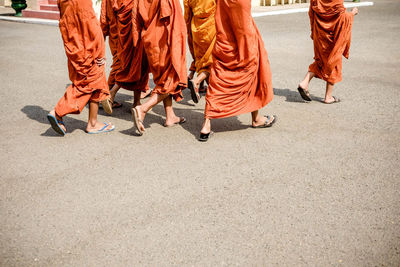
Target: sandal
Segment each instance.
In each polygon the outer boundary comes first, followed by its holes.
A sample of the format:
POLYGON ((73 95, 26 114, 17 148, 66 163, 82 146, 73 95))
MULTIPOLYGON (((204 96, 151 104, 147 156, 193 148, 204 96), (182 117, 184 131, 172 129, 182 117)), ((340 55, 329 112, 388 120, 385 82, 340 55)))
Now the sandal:
POLYGON ((264 124, 257 126, 252 126, 252 128, 267 128, 272 127, 272 126, 277 120, 277 116, 275 115, 271 116, 268 115, 263 117, 266 117, 267 119, 264 123, 264 124))
POLYGON ((186 122, 186 118, 184 117, 180 117, 180 120, 177 122, 171 125, 168 125, 164 124, 164 127, 171 127, 175 126, 179 124, 182 124, 186 122))
POLYGON ((330 104, 339 103, 341 100, 338 98, 334 96, 331 96, 335 99, 333 101, 329 102, 321 101, 325 104, 330 104))
POLYGON ((200 99, 200 96, 197 90, 197 88, 195 88, 193 80, 189 80, 188 83, 188 88, 189 88, 191 93, 191 97, 194 103, 198 103, 200 99))
POLYGON ((51 125, 52 129, 62 136, 66 135, 65 134, 65 132, 61 126, 61 125, 65 126, 64 122, 62 120, 58 120, 55 116, 49 113, 47 116, 47 118, 51 125))
POLYGON ((111 115, 113 111, 112 112, 112 107, 113 103, 110 98, 108 98, 100 102, 102 106, 104 111, 108 114, 111 115))
POLYGON ((140 136, 142 136, 144 132, 144 130, 142 130, 142 129, 139 124, 139 122, 144 129, 143 121, 139 119, 139 115, 137 111, 136 107, 131 109, 133 122, 134 122, 134 125, 140 136))
POLYGON ((311 97, 310 99, 310 94, 308 90, 301 88, 303 87, 298 86, 297 90, 298 90, 303 100, 308 101, 312 101, 311 97))
POLYGON ((88 134, 96 134, 110 132, 114 130, 115 128, 115 126, 110 123, 111 124, 105 123, 104 122, 104 127, 98 130, 92 131, 87 131, 88 134), (106 129, 110 124, 112 127, 108 129, 106 129))
POLYGON ((207 140, 209 139, 215 134, 213 133, 215 132, 211 131, 208 133, 201 133, 200 131, 200 135, 198 141, 203 142, 209 141, 207 140))

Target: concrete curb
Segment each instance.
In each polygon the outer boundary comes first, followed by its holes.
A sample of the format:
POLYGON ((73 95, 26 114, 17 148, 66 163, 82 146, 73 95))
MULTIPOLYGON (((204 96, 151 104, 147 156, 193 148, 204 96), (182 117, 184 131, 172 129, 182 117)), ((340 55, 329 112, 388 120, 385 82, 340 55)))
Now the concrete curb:
MULTIPOLYGON (((308 6, 307 8, 297 8, 280 10, 263 12, 252 12, 252 15, 254 18, 259 17, 275 15, 283 15, 297 13, 301 13, 308 12, 309 10, 308 6)), ((344 3, 344 5, 346 8, 357 7, 368 6, 372 6, 375 4, 372 2, 359 2, 357 3, 344 3)))
MULTIPOLYGON (((24 23, 37 24, 56 26, 58 26, 58 20, 39 19, 33 18, 25 18, 9 16, 1 16, 0 14, 0 20, 5 21, 24 23)), ((308 12, 309 8, 295 8, 291 9, 288 9, 272 11, 262 12, 252 12, 252 15, 254 18, 259 17, 275 15, 283 15, 297 13, 301 13, 308 12)), ((358 3, 346 3, 344 4, 346 8, 357 7, 369 6, 373 6, 375 4, 372 2, 360 2, 358 3)))
POLYGON ((16 17, 12 16, 6 16, 2 15, 1 17, 0 15, 0 20, 3 21, 16 22, 23 23, 38 24, 45 25, 58 26, 59 23, 58 20, 39 19, 33 18, 16 17))

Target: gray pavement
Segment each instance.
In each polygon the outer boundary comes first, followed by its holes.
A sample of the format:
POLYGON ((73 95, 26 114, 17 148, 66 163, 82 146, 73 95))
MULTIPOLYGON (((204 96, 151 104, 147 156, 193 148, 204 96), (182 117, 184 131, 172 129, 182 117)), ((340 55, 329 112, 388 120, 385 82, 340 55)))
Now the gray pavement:
POLYGON ((0 266, 136 266, 141 265, 164 266, 170 265, 221 266, 400 266, 400 122, 399 118, 400 2, 396 0, 380 0, 373 7, 361 8, 353 28, 353 38, 349 61, 344 61, 343 81, 336 86, 334 94, 342 98, 341 104, 325 105, 318 102, 324 94, 324 83, 315 79, 310 88, 315 101, 303 104, 295 89, 313 58, 312 42, 309 38, 309 21, 306 13, 258 18, 256 22, 263 36, 272 67, 275 98, 262 113, 279 115, 279 122, 271 129, 249 129, 249 115, 213 121, 214 138, 204 144, 196 141, 203 117, 204 97, 195 107, 185 91, 186 100, 175 106, 177 114, 186 116, 187 124, 169 129, 162 127, 164 116, 162 105, 158 105, 146 118, 147 133, 142 137, 134 136, 129 108, 132 98, 129 92, 121 92, 117 99, 125 105, 110 117, 100 112, 100 120, 115 123, 117 130, 108 134, 89 136, 83 131, 87 117, 87 109, 80 115, 65 118, 69 134, 62 138, 55 135, 46 120, 46 114, 57 102, 69 82, 65 55, 57 27, 6 22, 0 22, 0 149, 0 266))

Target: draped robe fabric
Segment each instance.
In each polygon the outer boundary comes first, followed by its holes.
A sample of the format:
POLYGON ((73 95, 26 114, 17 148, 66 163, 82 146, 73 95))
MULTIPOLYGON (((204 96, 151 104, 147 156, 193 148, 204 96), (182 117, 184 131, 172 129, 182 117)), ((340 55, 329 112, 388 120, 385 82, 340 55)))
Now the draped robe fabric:
POLYGON ((148 61, 150 70, 153 75, 153 79, 156 86, 153 90, 153 94, 171 94, 175 100, 179 101, 183 98, 181 90, 187 86, 186 46, 186 28, 182 10, 179 0, 135 0, 136 7, 133 8, 133 16, 135 20, 133 24, 133 40, 135 48, 142 42, 148 61))
POLYGON ((188 34, 188 44, 193 60, 189 71, 195 71, 199 74, 205 71, 209 72, 212 64, 212 51, 216 39, 215 16, 216 4, 215 0, 184 0, 184 10, 185 18, 188 34))
POLYGON ((114 8, 112 8, 116 6, 116 0, 103 0, 101 4, 101 10, 100 23, 103 33, 104 37, 108 36, 110 50, 113 57, 113 62, 111 66, 111 71, 108 78, 108 84, 111 89, 115 85, 115 73, 119 70, 120 66, 120 62, 117 55, 118 35, 118 27, 116 19, 114 12, 114 8))
POLYGON ((268 104, 273 98, 273 89, 271 79, 271 72, 267 53, 261 36, 251 15, 251 1, 243 0, 217 0, 217 7, 215 16, 216 28, 217 32, 215 45, 213 51, 213 64, 211 68, 210 83, 206 96, 205 118, 220 118, 233 116, 258 110, 268 104))
POLYGON ((140 37, 137 39, 135 45, 133 42, 133 24, 136 19, 134 16, 133 9, 137 4, 138 0, 116 0, 116 4, 113 6, 116 17, 118 33, 117 54, 120 63, 120 67, 115 76, 116 81, 118 85, 125 89, 133 91, 135 90, 146 91, 149 87, 148 83, 149 81, 148 63, 144 51, 143 43, 140 37))
POLYGON ((343 0, 311 0, 309 13, 311 28, 311 38, 313 39, 314 47, 314 62, 309 67, 309 71, 315 73, 316 77, 324 80, 330 83, 334 84, 342 80, 342 56, 348 59, 351 40, 351 32, 354 15, 350 12, 347 12, 343 4, 343 0))
POLYGON ((60 17, 59 26, 68 62, 69 77, 72 83, 67 89, 64 95, 57 104, 55 108, 56 114, 61 117, 73 113, 77 114, 81 112, 84 107, 89 101, 98 102, 105 100, 109 95, 109 89, 105 73, 105 66, 98 66, 95 61, 98 58, 104 58, 105 54, 105 46, 101 28, 93 9, 91 0, 58 0, 58 5, 60 12, 60 17))

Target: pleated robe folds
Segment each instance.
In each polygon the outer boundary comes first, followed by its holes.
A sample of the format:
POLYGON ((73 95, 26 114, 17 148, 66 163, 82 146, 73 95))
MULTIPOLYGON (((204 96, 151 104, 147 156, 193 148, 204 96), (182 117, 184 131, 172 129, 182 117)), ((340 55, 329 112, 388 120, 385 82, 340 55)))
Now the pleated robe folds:
POLYGON ((116 19, 114 12, 114 8, 116 4, 116 0, 102 0, 101 6, 101 10, 100 23, 103 33, 104 37, 108 36, 109 45, 112 56, 113 56, 112 61, 111 70, 108 79, 108 84, 111 90, 115 83, 115 73, 119 70, 120 66, 120 62, 117 55, 118 37, 118 27, 116 19))
POLYGON ((109 89, 105 73, 105 66, 98 66, 95 61, 98 58, 103 58, 105 55, 105 46, 102 31, 93 9, 91 0, 58 0, 58 5, 60 12, 60 17, 59 26, 68 62, 69 77, 72 83, 67 89, 64 95, 57 104, 55 108, 56 114, 61 117, 73 113, 80 113, 85 106, 90 101, 99 102, 106 99, 109 95, 109 89))
POLYGON ((314 47, 314 61, 309 67, 309 71, 315 73, 316 77, 324 80, 330 83, 334 84, 342 80, 342 56, 348 59, 351 40, 351 32, 354 15, 350 12, 347 12, 343 4, 343 0, 311 0, 310 5, 309 13, 311 28, 311 38, 313 39, 314 47))
POLYGON ((215 18, 216 28, 217 33, 215 45, 213 51, 213 64, 211 68, 210 82, 206 96, 205 118, 220 118, 233 116, 258 110, 268 104, 273 98, 273 90, 271 76, 270 66, 267 53, 261 36, 251 15, 251 1, 243 0, 217 0, 217 6, 215 18))
POLYGON ((197 72, 199 74, 205 71, 209 72, 212 64, 212 51, 215 43, 216 37, 215 16, 216 4, 215 0, 184 0, 184 13, 188 34, 188 44, 193 60, 189 70, 197 72))
POLYGON ((149 87, 148 83, 149 81, 149 68, 144 49, 143 43, 140 37, 139 37, 134 44, 133 35, 133 26, 136 20, 133 10, 137 5, 138 0, 115 0, 117 3, 113 6, 116 17, 118 33, 117 56, 120 62, 120 68, 116 73, 115 78, 118 85, 125 89, 132 91, 136 90, 141 91, 146 91, 149 87))
POLYGON ((142 42, 146 53, 150 70, 153 75, 153 79, 156 86, 153 90, 153 94, 171 94, 175 100, 179 101, 183 98, 181 90, 187 86, 186 46, 186 27, 181 6, 178 0, 135 0, 136 7, 133 8, 133 16, 136 20, 133 24, 133 34, 134 46, 137 47, 140 41, 142 42))

